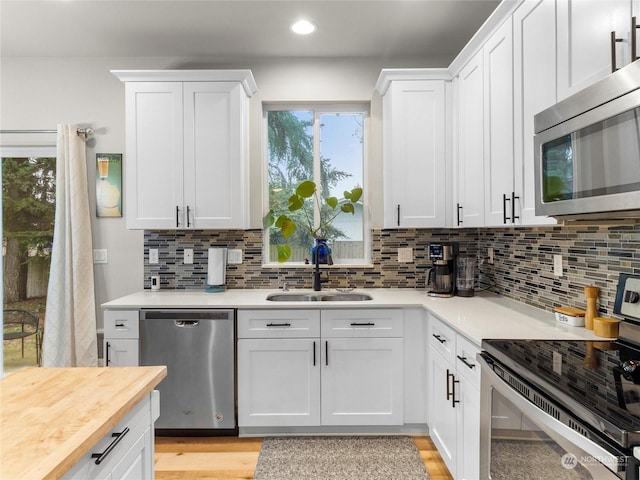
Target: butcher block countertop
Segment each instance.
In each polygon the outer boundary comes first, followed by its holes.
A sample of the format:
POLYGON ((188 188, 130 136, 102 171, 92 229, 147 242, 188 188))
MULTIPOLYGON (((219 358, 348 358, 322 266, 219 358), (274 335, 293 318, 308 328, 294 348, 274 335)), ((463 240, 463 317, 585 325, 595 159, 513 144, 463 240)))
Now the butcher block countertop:
POLYGON ((15 372, 3 378, 0 384, 0 479, 53 479, 61 477, 108 432, 166 376, 166 366, 152 367, 66 368, 31 368, 15 372))

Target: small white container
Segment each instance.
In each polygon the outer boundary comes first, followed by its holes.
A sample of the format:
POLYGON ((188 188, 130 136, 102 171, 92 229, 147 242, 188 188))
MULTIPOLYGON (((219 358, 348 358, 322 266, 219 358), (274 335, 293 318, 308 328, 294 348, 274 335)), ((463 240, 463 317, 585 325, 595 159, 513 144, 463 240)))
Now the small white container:
POLYGON ((555 307, 555 317, 558 322, 566 325, 573 326, 578 326, 583 327, 585 324, 585 311, 577 308, 571 307, 555 307))

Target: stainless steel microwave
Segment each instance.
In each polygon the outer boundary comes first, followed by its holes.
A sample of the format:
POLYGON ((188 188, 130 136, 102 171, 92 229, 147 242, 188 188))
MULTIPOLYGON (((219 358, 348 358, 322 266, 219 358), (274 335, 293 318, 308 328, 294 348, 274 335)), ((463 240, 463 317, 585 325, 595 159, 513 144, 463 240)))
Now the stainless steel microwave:
POLYGON ((536 215, 564 218, 614 218, 637 217, 640 211, 640 60, 628 65, 595 84, 541 112, 534 117, 535 175, 536 215))

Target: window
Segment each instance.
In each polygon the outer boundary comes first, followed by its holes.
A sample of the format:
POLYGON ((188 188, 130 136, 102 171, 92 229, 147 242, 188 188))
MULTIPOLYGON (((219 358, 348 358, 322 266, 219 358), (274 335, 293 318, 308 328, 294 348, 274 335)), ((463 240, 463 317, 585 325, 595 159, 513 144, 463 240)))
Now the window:
POLYGON ((17 147, 0 149, 2 186, 3 186, 2 205, 3 209, 2 222, 3 254, 4 326, 12 340, 4 340, 3 345, 4 373, 26 366, 38 365, 45 311, 55 210, 55 176, 56 170, 55 147, 17 147))
MULTIPOLYGON (((315 182, 322 198, 335 197, 341 202, 345 201, 344 192, 360 186, 364 189, 364 195, 355 206, 355 214, 342 213, 336 218, 328 235, 334 264, 361 264, 369 261, 368 235, 365 175, 368 127, 368 105, 276 106, 270 105, 265 108, 265 121, 267 133, 268 208, 281 213, 287 211, 288 199, 302 181, 311 180, 315 182)), ((265 263, 277 263, 277 244, 287 243, 291 249, 290 263, 304 263, 311 260, 311 251, 314 241, 310 234, 299 228, 286 241, 278 229, 270 228, 265 235, 265 263)), ((319 209, 309 208, 294 213, 298 215, 306 215, 313 219, 315 225, 319 225, 319 209)))

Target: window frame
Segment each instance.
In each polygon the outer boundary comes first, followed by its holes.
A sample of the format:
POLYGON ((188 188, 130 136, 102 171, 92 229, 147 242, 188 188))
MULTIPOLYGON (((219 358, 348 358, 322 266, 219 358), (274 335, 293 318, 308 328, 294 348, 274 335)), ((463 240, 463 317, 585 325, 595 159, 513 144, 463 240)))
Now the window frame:
MULTIPOLYGON (((329 103, 265 102, 262 107, 263 114, 262 123, 263 146, 262 159, 263 183, 263 214, 269 210, 269 179, 268 164, 269 160, 268 127, 268 113, 276 111, 313 111, 313 158, 314 180, 320 175, 320 114, 351 114, 358 113, 362 115, 362 180, 363 194, 362 198, 363 248, 363 258, 332 259, 337 267, 371 267, 371 223, 368 190, 369 190, 370 126, 371 106, 370 102, 333 102, 329 103)), ((264 267, 313 267, 302 262, 290 262, 280 263, 276 260, 269 258, 270 244, 267 229, 263 228, 263 239, 262 254, 264 267)))

